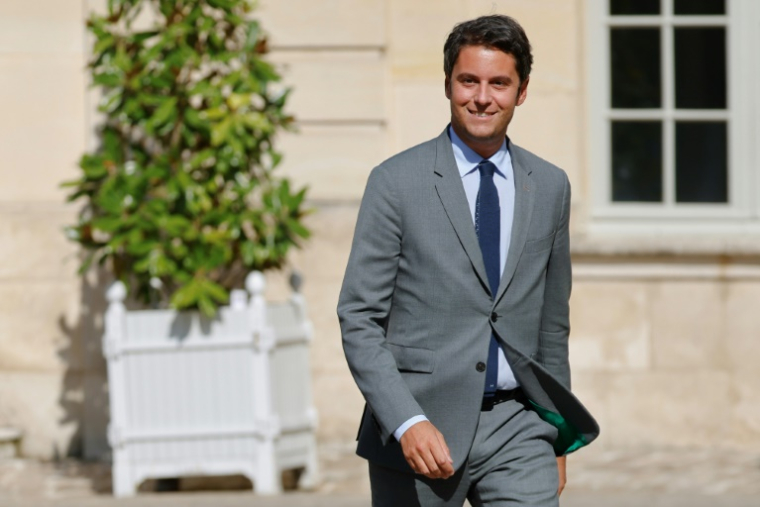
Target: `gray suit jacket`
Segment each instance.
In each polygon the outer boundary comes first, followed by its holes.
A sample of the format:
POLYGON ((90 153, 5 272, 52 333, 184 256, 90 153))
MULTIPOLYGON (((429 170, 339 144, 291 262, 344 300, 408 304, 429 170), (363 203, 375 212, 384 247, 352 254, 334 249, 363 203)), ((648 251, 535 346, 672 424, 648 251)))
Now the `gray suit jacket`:
POLYGON ((599 431, 597 423, 570 391, 568 348, 571 271, 569 240, 570 187, 565 172, 525 150, 510 144, 516 191, 513 229, 507 261, 497 294, 491 294, 468 204, 446 129, 440 136, 388 159, 371 172, 363 198, 338 306, 345 355, 355 380, 367 402, 359 433, 358 454, 380 465, 411 471, 392 432, 408 419, 423 413, 444 435, 457 469, 464 463, 474 439, 486 376, 475 367, 480 362, 486 362, 492 329, 503 344, 509 363, 537 414, 560 430, 554 451, 559 455, 571 452, 595 439, 599 431))

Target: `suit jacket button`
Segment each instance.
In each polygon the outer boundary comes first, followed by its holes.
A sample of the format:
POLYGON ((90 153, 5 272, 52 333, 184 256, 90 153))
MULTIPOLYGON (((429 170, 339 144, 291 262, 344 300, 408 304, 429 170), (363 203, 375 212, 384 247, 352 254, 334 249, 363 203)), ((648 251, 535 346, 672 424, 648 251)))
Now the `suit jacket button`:
POLYGON ((496 322, 498 320, 498 316, 497 313, 493 312, 491 315, 491 320, 492 322, 496 322))
POLYGON ((486 369, 486 364, 483 362, 478 362, 476 366, 476 370, 479 372, 484 372, 486 369))

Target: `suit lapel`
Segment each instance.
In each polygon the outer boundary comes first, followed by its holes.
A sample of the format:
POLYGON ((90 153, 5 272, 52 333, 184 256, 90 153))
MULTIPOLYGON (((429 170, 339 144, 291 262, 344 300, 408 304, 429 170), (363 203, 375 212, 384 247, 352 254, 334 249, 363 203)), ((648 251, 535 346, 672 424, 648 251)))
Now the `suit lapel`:
POLYGON ((533 179, 530 177, 531 169, 525 162, 521 156, 521 149, 510 143, 510 152, 515 180, 515 201, 513 222, 510 245, 506 261, 495 302, 499 301, 503 296, 513 277, 527 237, 533 209, 536 190, 533 179))
POLYGON ((467 199, 453 153, 450 140, 447 133, 448 127, 437 139, 436 148, 436 157, 434 167, 434 171, 437 176, 435 186, 446 213, 477 275, 484 286, 488 289, 488 281, 484 264, 467 199))

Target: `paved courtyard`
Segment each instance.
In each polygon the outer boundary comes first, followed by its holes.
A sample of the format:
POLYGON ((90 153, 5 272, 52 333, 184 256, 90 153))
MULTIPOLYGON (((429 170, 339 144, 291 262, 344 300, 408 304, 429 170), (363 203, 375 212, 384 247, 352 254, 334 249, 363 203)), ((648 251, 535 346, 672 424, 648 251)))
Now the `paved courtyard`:
MULTIPOLYGON (((250 493, 180 493, 155 495, 144 495, 138 498, 122 500, 115 500, 111 498, 94 498, 72 499, 60 501, 36 501, 26 500, 4 503, 3 507, 207 507, 369 507, 370 503, 367 495, 356 495, 352 496, 296 493, 270 498, 257 497, 250 493)), ((562 496, 561 507, 758 507, 758 498, 732 495, 726 496, 718 496, 628 493, 615 495, 571 492, 562 496)))
MULTIPOLYGON (((351 446, 335 446, 322 446, 322 483, 314 492, 291 491, 277 497, 262 497, 242 488, 250 487, 242 478, 211 481, 184 479, 179 483, 180 491, 159 493, 144 491, 132 498, 116 500, 110 494, 110 469, 107 464, 64 461, 56 464, 22 460, 0 460, 0 507, 307 507, 369 507, 369 488, 364 461, 352 455, 351 446)), ((602 451, 591 448, 570 457, 568 487, 562 498, 562 507, 760 507, 760 453, 719 450, 602 451)))

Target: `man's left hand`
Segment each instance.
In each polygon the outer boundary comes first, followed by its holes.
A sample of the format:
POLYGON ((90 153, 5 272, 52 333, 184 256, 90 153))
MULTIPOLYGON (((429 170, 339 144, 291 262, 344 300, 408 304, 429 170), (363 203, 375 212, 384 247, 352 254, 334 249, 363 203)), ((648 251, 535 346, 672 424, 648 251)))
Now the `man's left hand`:
POLYGON ((556 458, 557 462, 558 471, 559 477, 559 482, 558 495, 562 495, 561 494, 565 486, 567 481, 566 470, 566 456, 561 456, 556 458))

